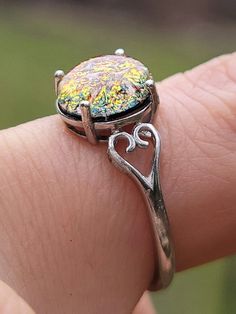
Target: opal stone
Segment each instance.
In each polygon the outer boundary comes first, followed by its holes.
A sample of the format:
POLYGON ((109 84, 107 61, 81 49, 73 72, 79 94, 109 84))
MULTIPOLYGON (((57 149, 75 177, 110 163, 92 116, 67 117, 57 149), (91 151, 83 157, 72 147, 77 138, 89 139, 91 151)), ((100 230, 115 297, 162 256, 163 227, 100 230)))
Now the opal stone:
POLYGON ((144 101, 149 96, 150 92, 145 82, 152 77, 148 69, 140 62, 130 57, 113 55, 108 55, 90 59, 78 65, 65 75, 58 87, 58 104, 63 111, 67 114, 76 116, 80 115, 79 105, 81 101, 85 100, 90 102, 90 111, 93 118, 104 118, 106 121, 110 116, 121 113, 125 113, 129 109, 134 109, 144 101))

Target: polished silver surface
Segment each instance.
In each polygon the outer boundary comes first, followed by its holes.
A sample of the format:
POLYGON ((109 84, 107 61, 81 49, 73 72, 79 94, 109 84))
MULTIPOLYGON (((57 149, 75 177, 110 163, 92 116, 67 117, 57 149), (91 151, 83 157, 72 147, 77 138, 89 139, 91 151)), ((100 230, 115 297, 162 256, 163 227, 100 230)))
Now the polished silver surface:
POLYGON ((63 78, 65 74, 64 73, 62 70, 57 70, 54 75, 54 85, 56 96, 58 96, 58 86, 60 82, 63 78))
MULTIPOLYGON (((96 135, 96 141, 108 141, 109 136, 113 133, 114 130, 120 130, 128 126, 128 125, 132 125, 141 122, 148 122, 152 118, 153 112, 153 108, 156 108, 158 105, 158 103, 153 104, 152 96, 151 99, 147 104, 137 111, 133 112, 126 116, 118 118, 114 120, 108 121, 90 121, 93 125, 94 134, 96 135), (100 134, 105 134, 105 136, 100 136, 100 134)), ((70 116, 64 113, 61 109, 57 101, 56 102, 56 108, 61 117, 67 125, 69 125, 71 130, 75 133, 80 136, 86 135, 82 132, 84 129, 84 124, 81 119, 79 119, 76 117, 70 116)), ((79 108, 80 111, 80 107, 79 108)))
POLYGON ((159 101, 159 97, 158 95, 156 86, 154 80, 150 79, 146 81, 146 84, 148 87, 152 96, 152 112, 150 122, 152 122, 155 115, 156 111, 158 107, 159 101))
POLYGON ((154 80, 150 79, 145 82, 148 87, 153 87, 155 84, 154 80))
POLYGON ((155 240, 156 266, 155 275, 151 284, 150 290, 160 289, 168 286, 172 279, 175 267, 174 260, 173 246, 170 235, 168 218, 161 190, 159 174, 159 160, 161 145, 160 137, 157 131, 153 125, 149 123, 142 123, 135 126, 132 134, 125 132, 117 132, 110 136, 108 146, 108 154, 110 159, 114 165, 135 179, 142 191, 147 202, 150 217, 153 227, 153 233, 155 240), (128 140, 128 145, 126 149, 127 153, 131 152, 137 147, 145 149, 150 144, 149 141, 143 139, 147 131, 150 133, 153 141, 153 154, 151 170, 148 176, 143 175, 140 171, 120 155, 116 148, 117 141, 122 138, 128 140))
POLYGON ((88 140, 91 144, 96 144, 97 142, 97 140, 94 128, 94 123, 93 125, 90 109, 90 104, 88 101, 84 101, 80 103, 79 107, 78 107, 81 113, 82 121, 83 128, 85 132, 85 134, 88 140))
POLYGON ((117 49, 116 49, 114 53, 115 53, 115 55, 121 56, 125 56, 125 52, 123 48, 119 48, 117 49))

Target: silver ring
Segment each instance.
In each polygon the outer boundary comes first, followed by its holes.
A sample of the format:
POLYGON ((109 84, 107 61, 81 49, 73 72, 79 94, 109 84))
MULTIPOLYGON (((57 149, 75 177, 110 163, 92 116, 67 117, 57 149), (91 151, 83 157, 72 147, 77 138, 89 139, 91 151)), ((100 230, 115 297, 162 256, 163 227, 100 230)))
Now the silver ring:
POLYGON ((65 75, 63 71, 59 70, 55 72, 55 91, 57 96, 56 105, 58 112, 70 130, 82 137, 86 137, 91 144, 95 144, 101 141, 108 141, 108 157, 114 165, 132 177, 140 188, 146 200, 155 244, 155 272, 149 290, 155 290, 167 287, 173 278, 175 267, 173 246, 170 233, 168 218, 162 194, 159 175, 159 164, 161 141, 159 133, 151 123, 159 103, 159 99, 154 81, 148 69, 139 61, 125 55, 124 49, 117 49, 113 55, 107 55, 93 58, 83 62, 78 65, 65 75), (117 142, 123 139, 129 142, 125 153, 131 152, 137 148, 146 149, 152 142, 153 146, 153 155, 150 173, 146 176, 142 173, 128 161, 122 157, 117 149, 117 142))

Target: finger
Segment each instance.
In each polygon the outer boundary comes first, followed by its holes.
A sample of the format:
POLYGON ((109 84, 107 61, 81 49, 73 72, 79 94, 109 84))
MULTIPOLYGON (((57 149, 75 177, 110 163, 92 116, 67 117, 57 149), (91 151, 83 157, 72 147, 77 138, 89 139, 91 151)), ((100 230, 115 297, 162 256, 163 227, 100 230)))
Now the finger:
POLYGON ((163 144, 163 171, 162 182, 168 209, 170 214, 172 230, 174 234, 177 268, 180 270, 231 254, 236 251, 235 240, 236 233, 235 226, 236 222, 235 207, 236 196, 233 188, 236 183, 236 166, 235 162, 236 154, 235 128, 236 106, 236 53, 230 55, 222 56, 183 74, 179 74, 163 82, 160 86, 160 95, 162 102, 160 109, 159 121, 163 144))
POLYGON ((11 289, 11 288, 1 281, 0 282, 0 313, 3 314, 33 314, 35 313, 17 293, 11 289))
MULTIPOLYGON (((39 312, 60 313, 93 313, 131 313, 135 305, 148 286, 154 269, 152 240, 145 203, 134 183, 112 166, 107 160, 105 145, 92 146, 68 132, 58 117, 47 117, 0 133, 0 163, 2 167, 0 174, 0 264, 0 276, 13 287, 39 312)), ((234 207, 236 195, 233 188, 236 182, 235 148, 235 130, 231 118, 235 113, 235 90, 236 86, 231 69, 234 68, 235 55, 225 57, 219 62, 213 61, 184 75, 178 75, 160 84, 159 88, 161 101, 158 123, 163 145, 161 169, 163 191, 170 218, 175 245, 178 269, 189 267, 235 251, 235 212, 234 207), (203 87, 199 87, 199 80, 204 82, 203 87)))
POLYGON ((157 314, 151 301, 149 294, 146 291, 138 303, 133 312, 133 314, 157 314))

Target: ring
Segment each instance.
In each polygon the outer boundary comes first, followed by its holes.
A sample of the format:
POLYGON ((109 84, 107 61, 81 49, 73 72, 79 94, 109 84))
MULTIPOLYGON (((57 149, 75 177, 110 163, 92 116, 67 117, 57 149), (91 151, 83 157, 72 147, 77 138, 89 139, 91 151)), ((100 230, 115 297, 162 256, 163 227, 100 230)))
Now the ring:
POLYGON ((108 156, 112 163, 135 180, 143 193, 147 204, 155 246, 155 270, 149 290, 157 290, 168 286, 173 277, 175 269, 175 263, 173 245, 171 237, 168 218, 162 194, 159 175, 159 165, 161 142, 159 133, 151 123, 159 105, 159 99, 154 81, 150 72, 141 62, 126 55, 123 49, 117 49, 114 54, 95 57, 81 63, 66 74, 61 69, 55 72, 56 109, 70 130, 80 136, 85 137, 90 143, 95 144, 101 141, 108 141, 108 156), (117 148, 117 142, 123 139, 127 141, 126 153, 132 152, 137 148, 146 149, 152 142, 153 146, 153 155, 150 173, 146 176, 120 154, 117 148))

